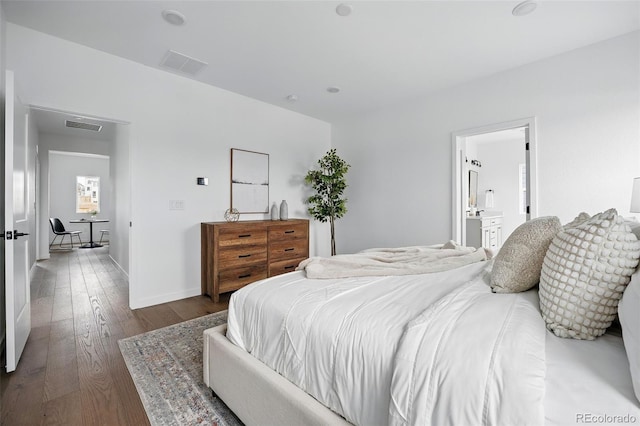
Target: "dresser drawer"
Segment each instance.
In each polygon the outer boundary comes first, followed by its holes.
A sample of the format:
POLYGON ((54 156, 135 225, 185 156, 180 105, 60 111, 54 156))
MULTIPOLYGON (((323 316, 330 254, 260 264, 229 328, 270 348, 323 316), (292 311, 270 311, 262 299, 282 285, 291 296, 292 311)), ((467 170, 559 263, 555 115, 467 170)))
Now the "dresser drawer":
POLYGON ((218 270, 221 271, 236 268, 240 266, 251 265, 259 263, 266 265, 267 255, 266 244, 260 245, 244 245, 221 248, 218 254, 218 270))
POLYGON ((269 240, 271 243, 285 240, 300 239, 307 239, 308 231, 308 225, 303 223, 298 223, 279 225, 270 227, 269 232, 269 240))
POLYGON ((261 264, 259 265, 249 266, 227 270, 219 273, 218 279, 219 291, 221 293, 236 290, 252 282, 262 279, 267 278, 267 271, 266 264, 261 264))
POLYGON ((275 262, 271 262, 269 265, 269 276, 273 276, 282 274, 294 271, 297 266, 301 262, 307 258, 305 256, 300 258, 279 261, 275 262))
POLYGON ((267 230, 264 228, 260 229, 228 227, 230 228, 224 228, 219 231, 218 242, 219 248, 222 249, 228 247, 251 245, 261 245, 266 246, 267 242, 267 230))
POLYGON ((308 245, 307 240, 299 239, 294 239, 296 240, 274 242, 269 244, 269 262, 287 259, 299 258, 308 256, 308 245))

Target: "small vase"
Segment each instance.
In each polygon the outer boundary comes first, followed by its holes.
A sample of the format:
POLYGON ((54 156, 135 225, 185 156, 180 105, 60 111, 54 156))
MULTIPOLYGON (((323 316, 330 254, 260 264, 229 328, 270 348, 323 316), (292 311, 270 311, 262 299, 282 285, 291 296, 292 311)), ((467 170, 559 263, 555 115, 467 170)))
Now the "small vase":
POLYGON ((278 208, 276 203, 274 202, 271 209, 271 220, 277 220, 279 219, 278 208))
POLYGON ((280 220, 287 220, 288 218, 288 206, 286 200, 283 200, 280 206, 280 220))

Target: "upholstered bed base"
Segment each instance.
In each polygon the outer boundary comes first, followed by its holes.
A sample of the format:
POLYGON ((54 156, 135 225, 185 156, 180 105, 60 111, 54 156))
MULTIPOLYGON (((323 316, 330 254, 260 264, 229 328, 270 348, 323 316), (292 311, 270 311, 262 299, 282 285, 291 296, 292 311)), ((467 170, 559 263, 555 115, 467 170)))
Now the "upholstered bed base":
POLYGON ((226 339, 226 324, 204 331, 203 366, 203 374, 205 382, 246 425, 351 425, 346 420, 324 406, 316 400, 255 358, 226 339))

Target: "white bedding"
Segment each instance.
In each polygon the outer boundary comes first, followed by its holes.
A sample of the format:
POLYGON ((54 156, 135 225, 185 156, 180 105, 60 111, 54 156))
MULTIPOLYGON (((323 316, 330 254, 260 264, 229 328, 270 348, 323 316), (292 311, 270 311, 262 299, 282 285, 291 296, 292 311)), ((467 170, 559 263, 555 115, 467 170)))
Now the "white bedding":
POLYGON ((439 272, 454 269, 473 263, 485 261, 489 258, 486 249, 460 246, 451 241, 443 245, 371 249, 352 254, 337 255, 329 257, 312 257, 301 262, 295 270, 305 270, 307 278, 345 278, 361 276, 413 275, 439 272))
MULTIPOLYGON (((467 400, 473 400, 479 386, 482 399, 472 415, 491 420, 500 415, 498 407, 502 399, 514 405, 504 408, 510 413, 517 412, 522 401, 542 403, 544 364, 533 362, 528 370, 515 354, 516 361, 506 374, 524 375, 529 397, 515 394, 520 390, 503 386, 501 376, 488 385, 481 385, 483 378, 492 377, 498 359, 500 363, 507 361, 510 353, 533 352, 534 356, 544 358, 544 326, 538 313, 531 317, 525 295, 491 295, 486 273, 487 261, 453 270, 424 275, 415 275, 314 280, 305 278, 304 272, 296 272, 264 280, 241 289, 233 295, 230 303, 227 338, 253 355, 352 423, 366 425, 389 424, 390 400, 394 400, 393 406, 403 406, 403 386, 392 387, 392 378, 396 373, 396 380, 406 374, 405 363, 396 363, 396 352, 409 341, 403 340, 407 324, 418 318, 429 317, 427 309, 450 293, 487 297, 495 301, 506 296, 516 301, 516 321, 509 322, 507 327, 523 327, 521 337, 503 341, 503 333, 495 330, 494 323, 512 315, 501 309, 474 309, 473 299, 464 299, 457 314, 470 328, 457 326, 439 336, 428 335, 430 330, 445 329, 444 324, 412 323, 425 331, 418 339, 452 339, 446 344, 436 346, 418 345, 421 349, 448 348, 445 352, 428 355, 441 363, 434 386, 441 386, 447 402, 436 408, 436 419, 445 419, 452 410, 457 412, 467 400), (465 374, 477 374, 471 381, 476 387, 452 386, 466 383, 464 375, 453 376, 450 369, 466 367, 465 374), (487 356, 474 356, 478 344, 488 345, 487 356), (483 330, 491 331, 485 340, 477 334, 483 330), (456 394, 463 391, 465 397, 456 402, 456 394), (447 362, 457 360, 461 365, 453 367, 447 362), (474 342, 474 346, 464 347, 464 341, 474 342), (502 352, 496 350, 505 343, 502 352)), ((409 418, 407 424, 423 424, 420 411, 431 402, 417 399, 409 405, 418 411, 413 421, 409 418)), ((541 423, 541 411, 538 406, 521 410, 533 422, 541 423)), ((404 418, 405 414, 396 412, 395 419, 404 418)))
POLYGON ((628 360, 625 352, 622 338, 606 334, 592 341, 559 338, 547 330, 546 335, 546 355, 547 365, 545 407, 545 424, 549 426, 562 426, 588 424, 640 424, 640 405, 633 392, 628 360), (615 416, 627 417, 626 421, 616 420, 615 416))

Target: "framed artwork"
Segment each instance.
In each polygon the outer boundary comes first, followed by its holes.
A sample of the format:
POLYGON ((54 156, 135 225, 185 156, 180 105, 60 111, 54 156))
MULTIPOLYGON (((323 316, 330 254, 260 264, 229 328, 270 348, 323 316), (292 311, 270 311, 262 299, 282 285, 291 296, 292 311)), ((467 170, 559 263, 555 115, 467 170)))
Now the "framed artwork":
POLYGON ((268 213, 269 209, 269 154, 231 148, 231 208, 237 209, 239 213, 268 213))

